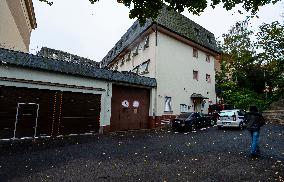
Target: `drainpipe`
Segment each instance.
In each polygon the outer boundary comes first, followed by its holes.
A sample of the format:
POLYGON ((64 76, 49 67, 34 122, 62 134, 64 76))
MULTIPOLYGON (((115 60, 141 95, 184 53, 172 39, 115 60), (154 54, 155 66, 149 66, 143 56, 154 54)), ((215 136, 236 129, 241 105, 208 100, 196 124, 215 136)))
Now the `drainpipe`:
MULTIPOLYGON (((158 35, 157 28, 158 24, 156 22, 155 31, 155 79, 156 77, 157 86, 155 90, 155 94, 154 105, 155 108, 154 109, 155 113, 152 114, 155 114, 155 119, 157 115, 157 106, 158 92, 157 94, 158 84, 157 69, 158 65, 157 60, 157 50, 158 42, 157 38, 158 40, 158 35)), ((156 119, 154 120, 156 121, 156 119)), ((156 126, 156 122, 155 123, 156 126)))

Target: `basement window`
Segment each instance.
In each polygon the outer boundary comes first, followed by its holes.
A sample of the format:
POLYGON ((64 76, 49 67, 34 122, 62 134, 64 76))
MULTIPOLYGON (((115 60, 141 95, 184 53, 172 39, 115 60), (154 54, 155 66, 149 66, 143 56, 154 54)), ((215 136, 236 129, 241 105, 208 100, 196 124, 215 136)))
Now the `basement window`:
POLYGON ((198 81, 198 71, 193 70, 193 79, 198 81))
POLYGON ((171 97, 165 97, 165 103, 164 108, 164 112, 172 112, 172 104, 171 97))
POLYGON ((194 48, 193 49, 193 57, 199 58, 198 57, 198 50, 194 48))

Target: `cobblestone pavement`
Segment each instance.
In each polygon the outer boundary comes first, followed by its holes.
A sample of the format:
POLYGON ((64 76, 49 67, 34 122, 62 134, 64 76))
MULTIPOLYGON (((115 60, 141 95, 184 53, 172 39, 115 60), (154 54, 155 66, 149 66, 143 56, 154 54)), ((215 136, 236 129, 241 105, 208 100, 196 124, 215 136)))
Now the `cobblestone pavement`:
POLYGON ((261 158, 257 159, 250 159, 248 151, 250 140, 248 131, 232 130, 217 130, 216 127, 204 128, 195 132, 185 132, 181 133, 173 132, 169 129, 125 132, 91 136, 69 137, 53 139, 46 139, 38 141, 5 141, 0 142, 0 181, 163 181, 275 181, 284 181, 284 126, 268 124, 264 126, 261 132, 261 158))

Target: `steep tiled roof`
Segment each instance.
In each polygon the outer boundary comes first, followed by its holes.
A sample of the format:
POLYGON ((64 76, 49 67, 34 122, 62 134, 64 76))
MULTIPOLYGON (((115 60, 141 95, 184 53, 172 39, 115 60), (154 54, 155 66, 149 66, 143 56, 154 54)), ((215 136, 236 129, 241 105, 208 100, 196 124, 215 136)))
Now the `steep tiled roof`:
POLYGON ((39 56, 56 59, 65 61, 72 62, 80 64, 86 64, 92 66, 100 67, 99 63, 89 59, 82 57, 66 52, 59 50, 51 49, 53 48, 42 47, 40 51, 36 54, 39 56))
POLYGON ((74 75, 89 77, 97 79, 105 80, 122 83, 154 87, 156 86, 156 80, 152 78, 144 77, 140 76, 136 74, 126 72, 124 73, 113 71, 106 69, 99 68, 95 66, 85 65, 87 64, 81 64, 59 60, 43 57, 38 56, 21 52, 18 52, 0 48, 0 65, 12 65, 17 66, 34 69, 38 69, 48 71, 52 71, 57 72, 74 75))
POLYGON ((138 37, 146 30, 152 25, 153 21, 148 19, 144 25, 145 26, 140 26, 140 25, 138 21, 135 21, 133 24, 121 38, 115 45, 108 53, 103 59, 101 62, 101 66, 104 67, 108 65, 113 59, 127 47, 138 37))
POLYGON ((104 67, 111 63, 113 60, 115 58, 126 48, 146 30, 155 23, 162 27, 167 29, 190 40, 194 42, 215 52, 219 52, 217 47, 215 38, 214 34, 204 28, 181 14, 174 11, 170 11, 165 8, 163 8, 160 13, 156 20, 148 19, 144 25, 140 26, 139 22, 135 21, 134 23, 121 38, 102 60, 101 62, 101 66, 104 67), (211 43, 208 42, 208 36, 211 40, 211 43), (197 37, 196 30, 198 30, 199 34, 197 37))

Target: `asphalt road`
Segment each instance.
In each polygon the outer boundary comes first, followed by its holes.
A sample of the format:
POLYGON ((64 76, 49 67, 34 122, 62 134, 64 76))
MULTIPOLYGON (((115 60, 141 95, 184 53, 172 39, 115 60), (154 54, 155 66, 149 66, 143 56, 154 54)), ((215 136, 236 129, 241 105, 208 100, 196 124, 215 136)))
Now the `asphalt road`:
POLYGON ((0 142, 0 181, 119 181, 233 181, 284 181, 284 126, 268 124, 264 126, 261 132, 261 158, 257 159, 250 159, 248 150, 250 141, 249 135, 247 131, 234 130, 218 130, 214 127, 202 129, 195 132, 189 132, 179 133, 173 132, 168 129, 158 130, 139 131, 123 133, 113 133, 105 135, 70 137, 43 140, 34 142, 28 141, 0 142))

